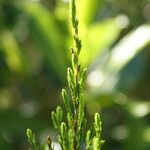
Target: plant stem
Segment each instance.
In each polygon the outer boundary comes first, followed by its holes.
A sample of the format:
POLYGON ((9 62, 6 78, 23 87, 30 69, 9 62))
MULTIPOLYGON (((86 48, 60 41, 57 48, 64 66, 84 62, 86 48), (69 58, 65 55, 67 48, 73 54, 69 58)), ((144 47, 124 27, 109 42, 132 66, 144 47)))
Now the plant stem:
MULTIPOLYGON (((71 56, 72 64, 71 68, 67 68, 67 77, 69 89, 70 89, 71 101, 69 101, 68 96, 68 95, 65 89, 62 90, 62 95, 63 101, 65 105, 67 113, 67 119, 68 123, 66 123, 62 122, 62 111, 60 107, 56 108, 56 112, 52 112, 52 119, 55 127, 58 131, 59 136, 58 140, 61 146, 62 150, 80 150, 81 148, 81 144, 84 136, 85 136, 84 131, 86 122, 84 104, 85 106, 84 101, 83 96, 84 98, 83 89, 84 83, 86 75, 86 69, 82 69, 79 61, 79 57, 82 46, 81 41, 79 37, 78 30, 78 22, 76 10, 76 5, 75 0, 70 0, 70 4, 71 18, 73 33, 74 45, 72 49, 71 47, 71 56), (71 104, 73 105, 73 109, 71 108, 71 104)), ((91 134, 87 134, 87 150, 91 150, 91 147, 95 148, 96 149, 94 150, 99 150, 100 144, 101 144, 100 137, 98 135, 100 132, 95 131, 96 135, 92 135, 90 130, 89 133, 91 134), (97 143, 95 147, 91 144, 93 143, 97 143)), ((99 117, 96 117, 97 121, 96 127, 95 129, 101 132, 100 128, 101 128, 97 122, 101 119, 97 119, 99 117)))
MULTIPOLYGON (((76 11, 76 7, 75 0, 70 0, 70 4, 71 16, 73 32, 75 46, 76 47, 71 49, 72 55, 72 69, 74 74, 75 92, 73 96, 72 97, 73 102, 74 106, 74 138, 73 144, 74 148, 74 150, 76 150, 80 149, 80 144, 81 140, 78 136, 80 133, 81 135, 81 128, 79 124, 79 115, 78 117, 79 111, 79 106, 81 98, 81 92, 83 91, 80 91, 80 76, 81 70, 79 62, 79 56, 82 45, 81 44, 81 40, 79 39, 78 30, 78 21, 76 11)), ((83 108, 82 110, 84 111, 83 108)), ((83 111, 82 113, 84 113, 83 111)))

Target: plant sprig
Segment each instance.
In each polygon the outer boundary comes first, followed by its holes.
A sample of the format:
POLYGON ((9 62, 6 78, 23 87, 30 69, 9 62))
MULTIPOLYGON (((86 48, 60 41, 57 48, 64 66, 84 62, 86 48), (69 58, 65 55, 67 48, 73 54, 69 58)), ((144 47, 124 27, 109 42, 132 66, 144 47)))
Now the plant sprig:
MULTIPOLYGON (((82 69, 80 64, 79 61, 79 56, 81 51, 82 45, 82 43, 79 37, 78 30, 78 26, 79 22, 77 16, 76 5, 75 0, 70 0, 70 8, 71 18, 73 33, 74 46, 71 49, 71 56, 72 66, 67 69, 67 76, 68 84, 70 91, 70 93, 68 94, 66 90, 64 88, 62 91, 62 95, 63 101, 65 105, 67 114, 67 123, 61 122, 61 119, 59 123, 60 126, 56 128, 56 122, 54 118, 54 112, 52 113, 52 117, 54 124, 55 128, 58 129, 59 136, 58 140, 62 148, 62 150, 80 150, 82 145, 83 139, 86 135, 84 134, 86 133, 84 129, 85 129, 86 123, 87 121, 85 117, 85 106, 83 89, 86 76, 87 69, 86 68, 82 69), (69 100, 68 95, 70 95, 71 95, 71 100, 69 100), (73 109, 70 107, 73 106, 73 109)), ((93 134, 89 129, 87 132, 86 143, 87 141, 86 149, 89 150, 100 150, 101 146, 102 145, 104 141, 101 140, 101 126, 100 115, 96 112, 94 121, 93 134)), ((55 115, 55 117, 57 113, 57 109, 55 115)))
MULTIPOLYGON (((64 89, 63 88, 61 94, 66 110, 67 117, 66 118, 67 122, 63 122, 63 112, 60 106, 57 107, 55 111, 52 112, 51 117, 55 128, 58 132, 58 142, 63 150, 80 150, 85 137, 86 137, 86 150, 100 150, 102 145, 104 142, 101 138, 101 129, 102 131, 100 116, 97 112, 95 115, 93 127, 91 130, 85 131, 86 123, 87 121, 85 117, 85 109, 84 94, 83 90, 86 77, 87 70, 86 68, 82 68, 80 63, 79 60, 79 56, 81 51, 82 45, 82 43, 79 37, 78 30, 78 26, 79 22, 77 16, 76 5, 75 0, 70 0, 70 8, 71 18, 73 33, 74 46, 71 49, 71 59, 72 65, 67 70, 67 78, 68 82, 69 92, 68 92, 64 89)), ((35 136, 29 128, 27 132, 28 139, 31 145, 32 149, 32 150, 36 150, 36 143, 35 136)), ((49 150, 53 150, 54 149, 51 141, 51 137, 49 135, 47 142, 47 146, 49 150)))
POLYGON ((26 132, 26 134, 28 138, 29 144, 30 142, 31 148, 33 150, 37 150, 37 143, 35 137, 35 133, 34 135, 31 129, 27 129, 26 132))

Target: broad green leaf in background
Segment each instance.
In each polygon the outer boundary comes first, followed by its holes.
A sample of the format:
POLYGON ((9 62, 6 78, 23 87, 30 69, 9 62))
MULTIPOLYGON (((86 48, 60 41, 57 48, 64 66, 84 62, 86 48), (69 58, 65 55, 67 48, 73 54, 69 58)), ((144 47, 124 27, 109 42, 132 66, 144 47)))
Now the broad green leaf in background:
POLYGON ((7 31, 2 32, 0 37, 1 47, 5 54, 6 60, 6 62, 9 67, 12 71, 18 72, 22 72, 23 70, 23 73, 25 69, 23 56, 20 48, 15 38, 12 33, 6 30, 7 31))
POLYGON ((143 49, 146 45, 150 43, 150 25, 142 25, 130 33, 121 40, 112 50, 111 59, 110 57, 109 63, 109 67, 111 68, 115 68, 116 71, 118 71, 123 67, 138 53, 143 50, 143 49))
POLYGON ((96 70, 90 73, 88 78, 87 81, 89 85, 93 88, 93 86, 96 87, 104 92, 112 92, 112 90, 115 90, 115 87, 118 81, 119 77, 120 70, 124 68, 127 64, 129 62, 140 52, 142 51, 144 47, 150 43, 150 25, 143 25, 132 31, 128 34, 122 39, 120 41, 112 50, 109 55, 110 56, 107 62, 107 63, 106 67, 102 70, 96 70))
POLYGON ((26 2, 28 3, 23 3, 21 7, 23 11, 24 11, 30 16, 31 20, 31 33, 32 37, 36 43, 40 51, 48 61, 50 66, 51 66, 53 70, 61 81, 63 81, 65 70, 67 62, 65 47, 65 37, 61 33, 59 30, 58 24, 52 15, 48 10, 37 3, 36 3, 26 2))
MULTIPOLYGON (((97 10, 99 9, 103 2, 103 0, 99 1, 99 0, 94 1, 94 5, 93 2, 90 0, 83 0, 81 1, 77 1, 77 6, 79 10, 83 10, 78 13, 79 23, 80 36, 82 40, 83 46, 81 53, 80 58, 81 63, 85 66, 88 66, 97 56, 101 54, 101 52, 105 50, 115 42, 119 35, 122 29, 118 23, 119 17, 108 19, 105 20, 101 22, 96 22, 92 19, 95 17, 96 17, 97 10), (92 2, 92 6, 91 8, 91 4, 92 2)), ((57 10, 61 12, 62 9, 58 7, 57 10)), ((69 39, 69 45, 71 45, 72 40, 71 42, 69 39)))
POLYGON ((82 10, 78 12, 79 20, 81 24, 83 24, 87 25, 91 23, 92 23, 92 22, 94 19, 97 13, 98 9, 100 9, 103 3, 103 0, 93 0, 95 1, 91 0, 77 0, 77 5, 78 9, 76 10, 82 10))
POLYGON ((109 19, 104 21, 100 23, 96 23, 92 25, 91 25, 83 30, 80 31, 83 43, 83 49, 80 56, 80 61, 81 59, 82 64, 87 65, 88 65, 99 55, 110 46, 113 44, 118 37, 120 32, 121 32, 121 29, 118 23, 117 22, 117 18, 113 18, 115 19, 109 19))

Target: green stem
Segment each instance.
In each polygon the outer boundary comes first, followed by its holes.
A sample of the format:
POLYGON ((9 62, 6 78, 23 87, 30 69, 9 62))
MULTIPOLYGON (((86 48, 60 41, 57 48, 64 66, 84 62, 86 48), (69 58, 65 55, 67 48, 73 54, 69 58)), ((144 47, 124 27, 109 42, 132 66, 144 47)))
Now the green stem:
MULTIPOLYGON (((74 137, 75 137, 73 142, 74 148, 74 150, 78 150, 80 149, 80 145, 81 139, 80 141, 79 135, 81 132, 81 128, 79 124, 80 123, 78 113, 79 115, 79 104, 81 91, 80 90, 80 76, 79 76, 81 69, 80 71, 79 56, 82 45, 81 47, 81 40, 79 39, 78 30, 78 21, 76 11, 76 5, 75 0, 70 0, 71 17, 72 23, 73 33, 75 45, 75 48, 72 48, 72 64, 72 68, 74 75, 74 79, 75 87, 74 96, 73 94, 72 99, 74 106, 74 137)), ((83 110, 84 112, 84 109, 83 110)))

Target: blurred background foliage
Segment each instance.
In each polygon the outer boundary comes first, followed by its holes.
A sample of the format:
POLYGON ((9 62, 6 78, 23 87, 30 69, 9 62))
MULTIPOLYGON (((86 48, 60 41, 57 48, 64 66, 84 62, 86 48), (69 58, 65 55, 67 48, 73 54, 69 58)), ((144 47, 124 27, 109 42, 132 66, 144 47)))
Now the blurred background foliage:
MULTIPOLYGON (((89 70, 86 82, 85 90, 86 96, 86 109, 88 120, 88 124, 94 120, 91 119, 95 111, 101 112, 103 124, 103 137, 106 141, 103 147, 104 150, 150 150, 150 67, 150 0, 89 0, 78 0, 77 3, 80 26, 80 37, 82 38, 83 48, 80 58, 81 63, 89 70)), ((27 141, 25 135, 25 129, 29 127, 39 136, 39 140, 45 140, 47 135, 50 134, 55 142, 55 135, 50 118, 50 113, 58 104, 61 105, 60 90, 67 85, 66 80, 66 67, 70 65, 69 50, 72 44, 71 31, 68 12, 68 0, 0 0, 0 149, 22 150, 27 149, 27 141)))

